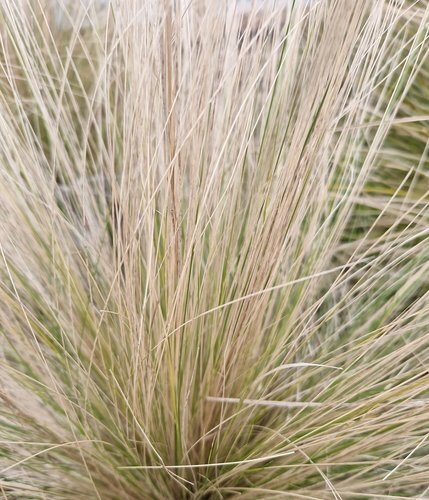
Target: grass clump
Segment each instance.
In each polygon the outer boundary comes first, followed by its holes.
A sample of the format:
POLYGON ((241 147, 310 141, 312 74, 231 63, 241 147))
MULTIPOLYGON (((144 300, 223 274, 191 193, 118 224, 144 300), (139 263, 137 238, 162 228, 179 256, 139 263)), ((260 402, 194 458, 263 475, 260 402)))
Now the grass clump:
POLYGON ((429 303, 428 8, 426 1, 361 0, 265 2, 245 9, 237 2, 132 0, 75 3, 1 0, 0 13, 0 491, 5 499, 106 499, 425 498, 429 495, 428 424, 429 303))

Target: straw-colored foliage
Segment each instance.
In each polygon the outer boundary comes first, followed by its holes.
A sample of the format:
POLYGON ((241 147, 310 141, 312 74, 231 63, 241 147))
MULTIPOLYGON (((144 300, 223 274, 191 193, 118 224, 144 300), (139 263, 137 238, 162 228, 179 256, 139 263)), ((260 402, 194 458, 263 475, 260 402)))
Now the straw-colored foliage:
POLYGON ((275 499, 429 498, 429 5, 426 0, 299 0, 260 2, 246 10, 229 0, 113 0, 100 7, 93 1, 0 0, 0 495, 5 499, 275 499))

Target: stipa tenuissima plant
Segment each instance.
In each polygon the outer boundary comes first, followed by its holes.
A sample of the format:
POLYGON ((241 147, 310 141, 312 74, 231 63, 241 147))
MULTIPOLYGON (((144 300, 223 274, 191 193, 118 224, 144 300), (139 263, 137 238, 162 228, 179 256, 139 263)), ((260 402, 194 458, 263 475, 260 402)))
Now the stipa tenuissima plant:
POLYGON ((252 8, 233 1, 143 0, 82 1, 0 0, 0 493, 4 499, 272 499, 429 498, 429 155, 429 6, 426 0, 296 0, 254 3, 252 8))

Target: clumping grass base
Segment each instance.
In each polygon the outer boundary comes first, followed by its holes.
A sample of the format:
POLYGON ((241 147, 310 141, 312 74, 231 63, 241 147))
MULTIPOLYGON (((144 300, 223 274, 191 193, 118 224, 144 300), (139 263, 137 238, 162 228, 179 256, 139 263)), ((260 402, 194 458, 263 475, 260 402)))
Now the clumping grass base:
POLYGON ((429 5, 426 0, 343 0, 243 2, 216 0, 134 0, 86 1, 0 0, 0 496, 6 500, 23 499, 177 500, 182 499, 348 499, 429 498, 429 5))

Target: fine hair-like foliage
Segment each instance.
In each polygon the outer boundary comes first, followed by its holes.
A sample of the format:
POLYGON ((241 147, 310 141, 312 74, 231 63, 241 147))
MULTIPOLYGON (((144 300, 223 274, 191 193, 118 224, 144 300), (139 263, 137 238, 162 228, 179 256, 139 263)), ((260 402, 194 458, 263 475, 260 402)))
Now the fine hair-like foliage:
POLYGON ((426 0, 294 0, 244 3, 233 0, 53 0, 0 0, 0 495, 5 499, 277 499, 427 498, 429 494, 429 58, 429 5, 426 0))

